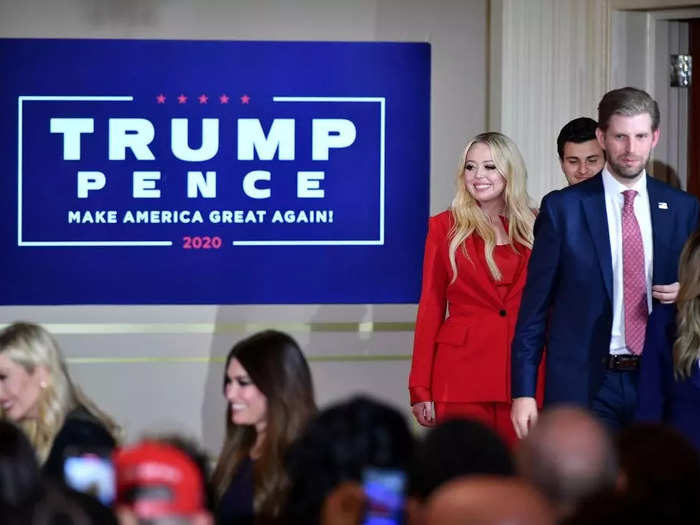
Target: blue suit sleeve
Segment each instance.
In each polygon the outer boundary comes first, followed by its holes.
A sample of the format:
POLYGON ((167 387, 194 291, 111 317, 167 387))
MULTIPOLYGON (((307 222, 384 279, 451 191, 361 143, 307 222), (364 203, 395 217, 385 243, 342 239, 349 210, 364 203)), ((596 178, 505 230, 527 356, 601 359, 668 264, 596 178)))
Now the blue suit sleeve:
POLYGON ((511 383, 512 397, 535 397, 537 378, 537 370, 541 360, 545 339, 548 314, 557 280, 562 242, 561 227, 551 202, 551 192, 543 200, 534 228, 535 239, 528 267, 527 279, 519 312, 517 325, 512 345, 511 368, 511 383))

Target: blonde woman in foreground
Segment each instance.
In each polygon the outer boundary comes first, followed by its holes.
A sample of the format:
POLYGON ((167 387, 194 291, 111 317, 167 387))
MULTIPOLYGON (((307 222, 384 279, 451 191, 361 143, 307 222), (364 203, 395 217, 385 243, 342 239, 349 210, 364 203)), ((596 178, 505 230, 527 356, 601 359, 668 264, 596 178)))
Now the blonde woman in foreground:
POLYGON ((644 421, 665 422, 675 427, 695 444, 696 449, 700 452, 700 238, 700 231, 696 231, 686 242, 680 257, 679 268, 679 291, 675 304, 656 304, 648 320, 645 344, 642 355, 638 391, 638 402, 637 419, 644 421))
POLYGON ((417 317, 412 365, 409 380, 409 388, 413 414, 421 425, 431 426, 454 417, 473 417, 491 426, 511 446, 516 439, 510 417, 510 347, 526 276, 527 265, 533 241, 534 212, 530 207, 526 187, 526 167, 517 146, 503 134, 491 132, 478 135, 468 142, 459 160, 457 176, 457 192, 450 208, 430 219, 424 257, 422 290, 417 317))
POLYGON ((71 449, 109 451, 115 447, 120 430, 113 420, 103 412, 71 381, 61 352, 54 338, 39 325, 29 323, 17 322, 0 331, 0 416, 18 424, 26 434, 34 449, 45 473, 54 479, 63 480, 63 461, 66 452, 71 449))

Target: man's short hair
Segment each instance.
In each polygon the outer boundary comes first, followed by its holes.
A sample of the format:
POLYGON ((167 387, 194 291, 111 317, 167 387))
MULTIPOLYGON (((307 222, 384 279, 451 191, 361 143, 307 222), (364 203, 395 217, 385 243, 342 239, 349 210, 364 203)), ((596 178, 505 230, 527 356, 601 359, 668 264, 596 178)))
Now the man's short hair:
POLYGON ((650 115, 652 122, 652 130, 656 131, 659 125, 660 115, 658 104, 649 94, 642 90, 631 87, 626 87, 607 92, 601 100, 598 106, 598 127, 603 131, 607 130, 611 116, 615 114, 626 116, 634 116, 645 113, 650 115))
POLYGON ((478 421, 465 419, 454 419, 447 421, 432 429, 418 446, 414 458, 410 479, 410 491, 420 499, 426 500, 435 489, 449 481, 465 475, 491 475, 510 476, 516 473, 508 447, 494 431, 478 421))
POLYGON ((325 408, 309 423, 304 432, 288 450, 285 463, 290 485, 282 522, 295 524, 318 525, 321 521, 321 510, 327 496, 343 481, 362 482, 364 469, 368 467, 407 471, 413 456, 413 437, 402 414, 392 407, 364 396, 356 396, 347 401, 325 408))
POLYGON ((560 160, 564 159, 564 147, 567 142, 571 142, 579 144, 592 140, 596 140, 596 129, 598 125, 596 121, 587 117, 579 117, 568 122, 561 130, 557 139, 557 149, 560 160))

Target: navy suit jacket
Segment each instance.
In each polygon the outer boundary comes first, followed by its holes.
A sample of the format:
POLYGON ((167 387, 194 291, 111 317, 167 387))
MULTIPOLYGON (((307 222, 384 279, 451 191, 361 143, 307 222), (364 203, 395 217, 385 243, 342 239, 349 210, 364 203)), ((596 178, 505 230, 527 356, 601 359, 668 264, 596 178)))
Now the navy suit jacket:
POLYGON ((672 350, 676 335, 676 309, 674 304, 665 304, 655 307, 649 319, 644 350, 642 356, 638 388, 639 389, 637 419, 643 421, 669 423, 686 436, 700 452, 700 368, 697 361, 694 363, 690 377, 680 381, 675 380, 673 373, 672 350))
MULTIPOLYGON (((512 346, 512 397, 534 397, 538 368, 545 345, 547 349, 544 404, 563 402, 589 406, 601 383, 609 350, 612 327, 612 299, 613 285, 612 262, 602 177, 600 173, 587 181, 550 193, 544 197, 534 228, 535 240, 528 267, 528 274, 512 346)), ((647 176, 647 190, 650 203, 653 244, 653 284, 669 284, 677 281, 678 261, 683 244, 698 225, 698 200, 689 195, 647 176)))

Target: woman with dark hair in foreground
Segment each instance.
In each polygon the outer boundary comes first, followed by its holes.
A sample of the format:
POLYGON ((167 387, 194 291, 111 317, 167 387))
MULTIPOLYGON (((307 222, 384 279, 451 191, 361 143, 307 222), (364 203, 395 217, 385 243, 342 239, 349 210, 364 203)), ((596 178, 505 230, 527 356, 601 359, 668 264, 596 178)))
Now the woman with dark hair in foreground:
POLYGON ((304 429, 308 421, 316 412, 311 375, 308 365, 297 343, 289 335, 274 331, 265 331, 238 342, 227 356, 224 380, 224 394, 228 402, 226 419, 227 425, 226 438, 212 479, 218 502, 217 519, 220 524, 269 523, 277 519, 286 495, 288 482, 283 465, 283 457, 290 444, 304 429))

